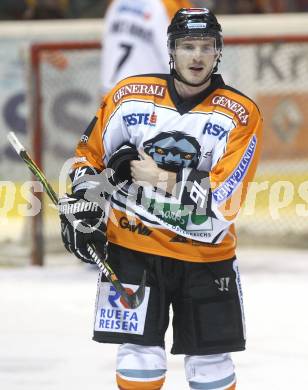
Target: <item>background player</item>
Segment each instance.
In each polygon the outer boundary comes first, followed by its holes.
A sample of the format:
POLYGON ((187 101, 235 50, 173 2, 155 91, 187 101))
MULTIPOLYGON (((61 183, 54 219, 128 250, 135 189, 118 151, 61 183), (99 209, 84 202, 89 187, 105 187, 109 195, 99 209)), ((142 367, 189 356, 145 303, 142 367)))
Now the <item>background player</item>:
POLYGON ((167 73, 169 57, 165 41, 165 35, 171 19, 177 10, 183 7, 192 7, 207 2, 202 0, 121 0, 114 0, 111 3, 104 17, 104 29, 102 39, 102 52, 101 71, 102 77, 103 93, 107 92, 119 81, 131 75, 151 73, 167 73))

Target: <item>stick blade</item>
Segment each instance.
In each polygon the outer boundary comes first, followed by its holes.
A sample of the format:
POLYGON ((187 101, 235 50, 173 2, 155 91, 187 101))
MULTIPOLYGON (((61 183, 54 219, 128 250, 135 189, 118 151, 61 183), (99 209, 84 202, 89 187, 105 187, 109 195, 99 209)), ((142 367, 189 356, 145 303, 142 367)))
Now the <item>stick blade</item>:
POLYGON ((146 271, 144 270, 143 276, 140 284, 136 292, 130 295, 124 290, 121 295, 126 302, 129 307, 129 308, 134 309, 140 306, 144 300, 146 283, 146 271))

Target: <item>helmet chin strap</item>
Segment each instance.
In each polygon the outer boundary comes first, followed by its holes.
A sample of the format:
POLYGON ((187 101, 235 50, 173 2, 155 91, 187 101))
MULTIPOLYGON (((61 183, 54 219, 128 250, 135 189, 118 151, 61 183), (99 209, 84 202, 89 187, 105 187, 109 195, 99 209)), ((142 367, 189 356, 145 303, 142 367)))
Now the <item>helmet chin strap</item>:
POLYGON ((202 86, 204 84, 211 78, 213 71, 216 65, 216 63, 215 63, 210 71, 205 78, 205 79, 198 83, 197 84, 191 83, 184 79, 176 70, 174 64, 175 66, 175 62, 171 54, 169 63, 170 67, 170 73, 179 81, 189 86, 196 87, 202 86))

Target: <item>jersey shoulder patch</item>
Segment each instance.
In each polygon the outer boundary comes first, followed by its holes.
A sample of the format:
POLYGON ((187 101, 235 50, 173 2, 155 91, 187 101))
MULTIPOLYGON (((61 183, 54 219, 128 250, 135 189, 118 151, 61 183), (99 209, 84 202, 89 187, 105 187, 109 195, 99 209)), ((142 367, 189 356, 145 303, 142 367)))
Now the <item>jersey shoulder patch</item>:
POLYGON ((225 85, 224 88, 225 90, 233 92, 235 94, 239 95, 241 98, 246 99, 252 104, 256 107, 256 109, 260 112, 259 108, 255 101, 248 96, 243 93, 237 89, 231 86, 227 85, 225 85))
POLYGON ((165 97, 167 89, 167 78, 159 77, 161 75, 157 75, 147 74, 149 75, 135 76, 129 77, 123 80, 116 85, 111 92, 113 101, 116 105, 123 97, 130 96, 154 96, 162 99, 165 97))
POLYGON ((259 113, 259 109, 252 99, 243 94, 239 91, 229 86, 225 86, 224 88, 220 88, 213 93, 211 97, 210 105, 221 107, 230 112, 236 117, 239 123, 243 126, 247 126, 251 115, 255 107, 259 113))

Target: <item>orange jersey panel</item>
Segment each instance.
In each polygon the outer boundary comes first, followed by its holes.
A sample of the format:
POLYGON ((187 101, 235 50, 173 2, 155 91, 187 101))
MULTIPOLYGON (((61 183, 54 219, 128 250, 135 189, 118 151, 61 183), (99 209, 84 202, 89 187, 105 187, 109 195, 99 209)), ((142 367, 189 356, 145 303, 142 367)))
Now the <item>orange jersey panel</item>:
POLYGON ((186 238, 164 229, 154 228, 147 227, 139 218, 132 218, 119 210, 113 210, 113 218, 110 218, 108 225, 108 241, 118 245, 124 246, 130 249, 146 253, 150 252, 160 256, 175 258, 179 260, 195 262, 209 262, 230 259, 235 255, 236 238, 234 230, 234 225, 231 226, 227 236, 223 242, 219 245, 203 243, 202 242, 186 238))

